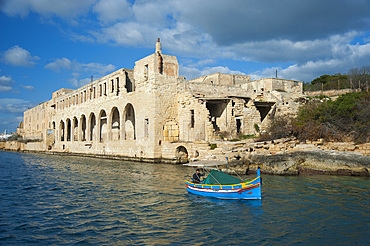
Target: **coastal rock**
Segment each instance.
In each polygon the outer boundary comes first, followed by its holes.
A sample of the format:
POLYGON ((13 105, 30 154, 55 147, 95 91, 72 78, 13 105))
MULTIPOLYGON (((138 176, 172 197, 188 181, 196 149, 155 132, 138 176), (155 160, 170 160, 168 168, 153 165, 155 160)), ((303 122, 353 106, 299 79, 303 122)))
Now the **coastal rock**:
POLYGON ((261 168, 262 172, 267 174, 288 175, 311 174, 347 175, 358 176, 370 176, 370 157, 353 152, 322 150, 308 150, 304 151, 289 151, 274 155, 246 155, 243 159, 237 162, 231 160, 229 169, 241 173, 253 173, 257 168, 261 168), (241 167, 240 161, 244 162, 241 167))

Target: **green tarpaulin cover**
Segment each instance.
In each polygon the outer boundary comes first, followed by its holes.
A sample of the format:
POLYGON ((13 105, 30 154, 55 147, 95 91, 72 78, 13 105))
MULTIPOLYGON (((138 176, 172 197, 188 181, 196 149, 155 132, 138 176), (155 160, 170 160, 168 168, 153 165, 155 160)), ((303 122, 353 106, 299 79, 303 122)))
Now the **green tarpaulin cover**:
POLYGON ((212 170, 211 172, 203 182, 205 184, 215 185, 219 184, 224 185, 236 184, 241 182, 243 181, 235 177, 229 175, 225 173, 221 172, 217 170, 212 170))

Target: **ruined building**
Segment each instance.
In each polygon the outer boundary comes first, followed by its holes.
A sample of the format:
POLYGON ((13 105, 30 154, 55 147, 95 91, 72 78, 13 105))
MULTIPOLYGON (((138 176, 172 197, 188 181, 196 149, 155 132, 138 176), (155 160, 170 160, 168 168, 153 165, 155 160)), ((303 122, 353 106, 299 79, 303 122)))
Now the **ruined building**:
POLYGON ((191 157, 199 154, 198 149, 204 148, 211 140, 220 139, 220 135, 236 138, 240 134, 248 135, 257 134, 256 129, 264 129, 275 116, 284 112, 296 112, 298 104, 294 100, 302 95, 302 82, 273 78, 250 81, 250 76, 217 73, 190 80, 179 76, 179 65, 176 56, 162 54, 159 38, 154 53, 136 62, 133 69, 120 69, 77 89, 61 89, 52 93, 52 99, 24 112, 24 120, 18 132, 27 140, 31 140, 22 148, 32 150, 59 151, 97 155, 112 155, 151 161, 173 161, 182 157, 191 157))

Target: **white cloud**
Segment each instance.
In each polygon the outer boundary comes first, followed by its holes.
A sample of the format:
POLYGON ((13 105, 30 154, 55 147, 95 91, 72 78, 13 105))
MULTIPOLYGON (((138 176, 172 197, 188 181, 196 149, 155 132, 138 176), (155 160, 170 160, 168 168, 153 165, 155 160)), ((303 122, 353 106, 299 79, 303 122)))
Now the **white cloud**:
POLYGON ((330 55, 326 56, 332 59, 324 59, 310 60, 300 63, 296 63, 285 68, 279 67, 272 67, 264 69, 263 70, 254 72, 251 77, 253 79, 258 79, 264 77, 274 77, 276 69, 278 72, 278 77, 289 79, 302 80, 306 82, 310 82, 315 78, 325 74, 347 73, 351 68, 368 66, 370 59, 370 43, 361 45, 359 44, 352 45, 348 43, 333 43, 329 51, 330 55))
POLYGON ((19 16, 23 17, 27 16, 31 12, 36 12, 42 16, 47 17, 53 15, 59 16, 63 18, 71 18, 84 14, 88 11, 90 7, 96 0, 62 0, 64 1, 58 0, 3 0, 2 12, 3 12, 10 16, 19 16))
MULTIPOLYGON (((82 42, 95 42, 126 46, 143 47, 153 47, 157 37, 161 37, 163 49, 175 55, 203 59, 196 64, 185 64, 182 68, 184 75, 192 77, 205 73, 206 69, 196 69, 195 66, 203 66, 217 59, 223 58, 240 61, 247 61, 271 67, 254 72, 255 77, 268 74, 270 78, 278 67, 279 75, 302 80, 312 80, 319 72, 330 73, 344 72, 355 66, 369 65, 369 39, 367 34, 370 28, 368 14, 370 10, 370 1, 362 1, 342 0, 335 4, 319 0, 314 0, 309 3, 303 1, 287 0, 285 4, 272 0, 260 1, 244 0, 224 1, 204 0, 200 1, 194 0, 181 1, 151 0, 130 1, 126 0, 64 0, 5 0, 2 10, 5 14, 25 16, 32 11, 45 17, 56 16, 63 18, 87 17, 91 27, 72 35, 74 40, 82 42), (96 26, 96 20, 91 18, 90 12, 101 22, 96 26), (362 36, 361 43, 353 43, 362 36)), ((105 74, 114 66, 94 63, 82 64, 63 58, 56 60, 45 67, 54 71, 66 69, 76 72, 90 72, 105 74)), ((83 84, 76 75, 74 84, 83 84)), ((220 64, 219 69, 226 68, 220 64)))
POLYGON ((49 69, 55 72, 59 72, 63 69, 67 70, 71 70, 75 73, 81 72, 96 73, 103 75, 114 70, 115 66, 111 64, 106 65, 98 63, 91 63, 83 64, 85 63, 80 63, 74 60, 72 61, 67 58, 64 57, 60 59, 59 58, 55 59, 55 61, 46 65, 45 64, 45 68, 49 69))
POLYGON ((36 56, 32 56, 29 51, 26 50, 22 48, 17 45, 16 45, 4 52, 3 59, 5 63, 10 64, 16 66, 31 67, 35 65, 37 60, 41 59, 40 58, 36 56))
POLYGON ((84 70, 85 72, 89 72, 96 73, 101 75, 105 75, 110 72, 115 70, 116 68, 114 65, 110 64, 106 65, 98 63, 88 63, 86 64, 80 64, 84 70))
POLYGON ((35 89, 34 86, 30 86, 29 84, 29 86, 25 85, 20 85, 21 87, 29 91, 33 91, 35 89))
POLYGON ((12 90, 14 82, 11 77, 3 76, 1 76, 0 79, 0 92, 8 92, 12 90))
POLYGON ((206 67, 201 70, 193 67, 180 66, 180 75, 186 77, 186 80, 190 80, 196 78, 206 75, 216 73, 218 72, 228 74, 239 74, 244 75, 244 73, 240 71, 232 70, 227 67, 220 66, 212 67, 206 67))
POLYGON ((257 71, 251 74, 251 80, 254 80, 266 77, 275 77, 276 69, 278 72, 278 78, 297 80, 308 82, 312 81, 315 78, 320 76, 324 74, 335 74, 339 71, 347 71, 355 66, 346 63, 341 60, 334 59, 325 61, 321 60, 316 62, 310 61, 304 64, 300 65, 296 64, 289 66, 286 68, 276 67, 266 68, 261 71, 257 71))
POLYGON ((119 0, 121 1, 113 0, 101 0, 94 6, 93 10, 98 14, 98 18, 101 22, 105 23, 109 23, 130 18, 132 15, 132 10, 129 3, 125 0, 119 0))
POLYGON ((0 112, 4 113, 8 113, 13 114, 22 113, 28 109, 28 107, 32 107, 36 104, 22 99, 10 98, 0 98, 0 112))
POLYGON ((91 79, 89 78, 82 79, 78 80, 77 78, 73 78, 69 80, 74 87, 78 88, 83 86, 91 82, 91 79))
POLYGON ((112 26, 107 28, 103 28, 102 30, 96 32, 92 32, 92 34, 99 42, 106 43, 111 42, 115 44, 135 46, 141 46, 145 45, 148 34, 152 34, 153 30, 150 26, 142 25, 137 23, 131 22, 126 23, 118 23, 112 26))
POLYGON ((49 69, 55 72, 59 72, 63 69, 64 70, 70 70, 74 78, 69 80, 73 86, 78 87, 82 86, 90 82, 90 79, 83 79, 79 80, 80 75, 87 76, 95 75, 98 76, 103 76, 110 72, 114 71, 116 68, 114 65, 110 64, 107 65, 98 63, 80 63, 74 60, 72 61, 64 57, 60 59, 55 59, 55 61, 46 65, 45 64, 45 68, 49 69))
POLYGON ((71 61, 67 58, 64 57, 60 59, 59 58, 55 59, 55 61, 46 65, 45 64, 45 68, 49 69, 55 72, 60 72, 61 69, 73 69, 74 66, 73 66, 71 61))

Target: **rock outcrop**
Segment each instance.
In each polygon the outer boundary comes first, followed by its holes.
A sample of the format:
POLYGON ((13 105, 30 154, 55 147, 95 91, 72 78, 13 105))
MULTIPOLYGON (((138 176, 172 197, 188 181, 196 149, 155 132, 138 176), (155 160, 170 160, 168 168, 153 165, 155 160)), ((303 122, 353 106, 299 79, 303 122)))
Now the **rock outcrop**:
POLYGON ((370 176, 370 157, 352 152, 321 150, 309 150, 305 151, 299 151, 289 152, 273 155, 246 155, 243 159, 230 161, 228 168, 229 172, 235 172, 242 174, 255 173, 256 168, 261 168, 262 172, 267 174, 286 175, 313 174, 320 174, 356 176, 370 176))
POLYGON ((317 174, 343 175, 366 176, 370 176, 370 143, 358 145, 351 143, 343 143, 325 142, 321 140, 303 143, 293 139, 280 139, 267 142, 253 142, 253 140, 248 140, 236 142, 223 141, 212 143, 217 147, 212 150, 202 151, 199 159, 212 160, 220 160, 222 161, 229 160, 229 170, 241 174, 252 172, 261 167, 263 173, 282 175, 317 174))

